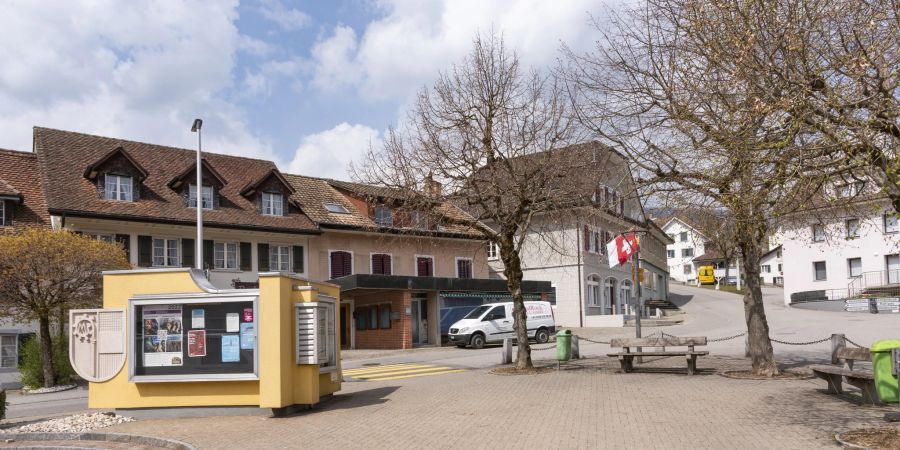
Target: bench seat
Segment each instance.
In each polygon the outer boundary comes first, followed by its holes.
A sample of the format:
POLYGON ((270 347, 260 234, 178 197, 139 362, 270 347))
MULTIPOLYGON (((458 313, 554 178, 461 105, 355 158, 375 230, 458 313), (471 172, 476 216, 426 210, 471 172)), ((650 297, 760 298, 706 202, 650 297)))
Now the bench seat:
POLYGON ((696 370, 696 363, 697 357, 709 355, 709 351, 695 351, 694 346, 706 345, 707 341, 706 337, 652 337, 648 338, 629 338, 611 339, 610 347, 621 347, 625 351, 614 353, 608 353, 608 356, 618 358, 623 372, 628 373, 634 370, 633 361, 635 357, 652 356, 668 357, 673 356, 683 356, 686 361, 688 375, 693 375, 696 370), (634 347, 639 348, 648 347, 662 348, 671 347, 688 347, 687 351, 674 351, 670 350, 660 351, 630 351, 634 347))
POLYGON ((845 362, 846 366, 828 365, 815 365, 809 367, 816 377, 826 380, 828 384, 826 392, 830 394, 843 394, 843 381, 860 389, 863 402, 867 404, 880 405, 881 403, 875 387, 874 374, 867 370, 853 370, 853 361, 872 361, 868 348, 851 349, 841 348, 836 353, 836 357, 845 362))
POLYGON ((623 355, 642 356, 682 356, 689 355, 693 354, 699 356, 705 356, 710 353, 707 351, 653 351, 647 352, 643 351, 641 352, 630 352, 608 353, 608 356, 612 357, 617 356, 623 355))

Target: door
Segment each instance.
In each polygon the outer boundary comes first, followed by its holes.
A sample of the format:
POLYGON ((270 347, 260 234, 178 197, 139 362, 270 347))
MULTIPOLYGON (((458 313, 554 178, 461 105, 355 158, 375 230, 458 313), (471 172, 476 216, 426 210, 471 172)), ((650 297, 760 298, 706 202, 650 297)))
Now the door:
POLYGON ((411 303, 412 329, 412 341, 413 345, 428 344, 428 326, 427 303, 427 299, 412 299, 411 303))
POLYGON ((340 341, 342 349, 347 349, 351 347, 351 333, 350 329, 351 323, 350 316, 351 318, 351 312, 350 305, 346 303, 341 304, 340 319, 340 341))
POLYGON ((885 255, 887 275, 888 284, 900 284, 900 254, 895 254, 891 255, 885 255))
POLYGON ((486 324, 485 331, 487 335, 487 339, 491 341, 498 341, 509 337, 513 337, 513 333, 512 316, 511 311, 507 311, 508 305, 500 305, 495 307, 485 315, 483 320, 486 324))

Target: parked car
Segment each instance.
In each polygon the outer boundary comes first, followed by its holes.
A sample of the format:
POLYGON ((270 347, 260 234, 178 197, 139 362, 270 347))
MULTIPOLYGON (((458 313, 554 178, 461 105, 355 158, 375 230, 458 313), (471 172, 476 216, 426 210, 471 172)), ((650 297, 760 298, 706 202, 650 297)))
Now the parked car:
MULTIPOLYGON (((449 341, 461 348, 469 346, 478 350, 488 343, 498 343, 507 338, 514 338, 513 302, 485 304, 477 307, 462 319, 450 326, 449 341)), ((550 338, 550 333, 555 330, 555 317, 550 303, 543 301, 525 301, 525 305, 527 318, 526 323, 529 338, 533 339, 538 343, 546 343, 550 338)))

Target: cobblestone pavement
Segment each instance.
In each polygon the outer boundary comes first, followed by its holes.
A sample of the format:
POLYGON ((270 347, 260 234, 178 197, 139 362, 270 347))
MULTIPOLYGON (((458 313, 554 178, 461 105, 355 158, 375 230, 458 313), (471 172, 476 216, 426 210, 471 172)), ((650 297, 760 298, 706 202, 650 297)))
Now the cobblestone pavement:
MULTIPOLYGON (((700 359, 701 374, 686 377, 682 358, 659 359, 640 366, 644 372, 619 374, 615 359, 593 358, 566 365, 561 371, 533 375, 501 376, 482 369, 431 377, 343 384, 343 392, 311 411, 284 418, 242 416, 183 419, 143 420, 111 427, 104 430, 166 437, 186 441, 200 448, 385 448, 623 448, 658 449, 667 448, 802 449, 834 446, 833 433, 868 424, 881 424, 883 413, 897 408, 861 406, 847 399, 824 394, 821 380, 738 381, 717 375, 716 371, 747 367, 746 360, 721 356, 700 359)), ((537 364, 555 367, 555 363, 543 358, 537 364)), ((802 366, 809 361, 791 361, 791 365, 802 366)))

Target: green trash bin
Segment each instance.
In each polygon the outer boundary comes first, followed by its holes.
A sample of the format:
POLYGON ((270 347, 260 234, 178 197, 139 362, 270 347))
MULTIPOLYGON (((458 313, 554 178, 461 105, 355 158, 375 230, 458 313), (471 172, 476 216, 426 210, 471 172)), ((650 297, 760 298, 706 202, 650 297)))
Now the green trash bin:
POLYGON ((563 330, 556 333, 557 357, 557 361, 568 361, 571 357, 571 348, 572 330, 563 330))
POLYGON ((892 374, 892 349, 896 348, 900 348, 900 340, 894 339, 888 340, 880 340, 873 343, 870 349, 872 356, 872 362, 876 388, 879 397, 882 402, 898 402, 898 378, 892 374))

